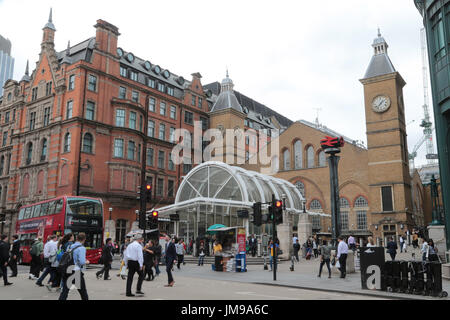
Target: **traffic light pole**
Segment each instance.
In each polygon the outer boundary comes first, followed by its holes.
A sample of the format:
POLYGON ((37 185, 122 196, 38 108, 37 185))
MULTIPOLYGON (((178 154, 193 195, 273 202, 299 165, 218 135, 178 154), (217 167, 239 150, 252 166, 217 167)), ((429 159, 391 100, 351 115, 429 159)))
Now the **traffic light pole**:
POLYGON ((330 185, 331 201, 332 223, 332 245, 337 247, 337 239, 340 235, 340 228, 339 223, 340 219, 339 214, 340 216, 339 190, 338 173, 338 165, 340 158, 333 153, 331 153, 328 159, 329 166, 330 170, 330 185))
MULTIPOLYGON (((272 220, 273 232, 273 276, 273 280, 276 281, 277 263, 277 258, 278 254, 276 248, 277 230, 276 226, 277 226, 275 217, 275 213, 273 213, 274 216, 272 220)), ((274 204, 276 200, 275 199, 275 195, 272 195, 272 204, 274 204)), ((275 210, 275 208, 272 209, 275 210)))

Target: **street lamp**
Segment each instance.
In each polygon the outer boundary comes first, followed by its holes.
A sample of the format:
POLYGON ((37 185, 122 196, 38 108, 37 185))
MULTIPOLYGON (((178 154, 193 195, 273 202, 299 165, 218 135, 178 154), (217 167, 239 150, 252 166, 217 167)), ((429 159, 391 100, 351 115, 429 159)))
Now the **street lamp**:
POLYGON ((306 213, 306 199, 302 201, 303 205, 303 213, 306 213))

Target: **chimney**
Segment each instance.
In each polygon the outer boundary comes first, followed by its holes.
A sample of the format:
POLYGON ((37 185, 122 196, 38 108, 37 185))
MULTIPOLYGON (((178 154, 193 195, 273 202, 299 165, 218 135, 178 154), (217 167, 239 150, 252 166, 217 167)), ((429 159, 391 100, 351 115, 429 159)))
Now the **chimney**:
POLYGON ((119 30, 117 27, 103 20, 99 19, 94 27, 96 28, 96 42, 98 50, 108 53, 115 56, 117 55, 117 50, 118 36, 120 35, 119 30))

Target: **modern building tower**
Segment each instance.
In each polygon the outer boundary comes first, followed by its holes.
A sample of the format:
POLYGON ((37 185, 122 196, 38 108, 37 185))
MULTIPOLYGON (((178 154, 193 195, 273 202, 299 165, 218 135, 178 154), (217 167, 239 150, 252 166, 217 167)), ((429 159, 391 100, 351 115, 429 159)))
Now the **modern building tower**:
POLYGON ((11 44, 10 40, 6 39, 0 35, 0 97, 3 96, 3 86, 7 80, 13 78, 14 66, 14 59, 11 55, 11 44))

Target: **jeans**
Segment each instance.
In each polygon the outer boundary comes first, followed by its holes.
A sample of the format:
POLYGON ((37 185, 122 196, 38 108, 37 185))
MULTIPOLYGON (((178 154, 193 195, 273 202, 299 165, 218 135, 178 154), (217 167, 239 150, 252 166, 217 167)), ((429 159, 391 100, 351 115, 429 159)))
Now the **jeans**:
POLYGON ((204 254, 203 256, 201 255, 200 254, 198 264, 199 266, 204 264, 204 254))
POLYGON ((324 264, 328 265, 327 266, 327 268, 329 272, 329 276, 331 277, 331 276, 330 259, 325 259, 320 263, 319 276, 321 275, 324 264))
MULTIPOLYGON (((60 295, 59 300, 67 300, 70 288, 68 285, 70 285, 74 283, 76 279, 73 280, 71 284, 67 284, 67 281, 70 276, 70 274, 65 274, 62 276, 63 288, 60 295)), ((79 271, 80 273, 80 288, 77 288, 82 300, 89 300, 88 296, 83 272, 79 271)), ((73 274, 76 272, 74 271, 71 273, 73 274)))
POLYGON ((273 260, 273 256, 270 256, 270 260, 269 264, 270 266, 270 270, 272 270, 273 260))
POLYGON ((159 269, 159 259, 158 257, 155 261, 155 267, 156 275, 159 275, 161 273, 159 269))
POLYGON ((7 268, 4 264, 3 262, 0 267, 0 270, 2 274, 5 286, 8 282, 7 275, 7 268))
POLYGON ((55 274, 56 268, 51 267, 51 264, 49 263, 47 263, 44 271, 40 278, 37 280, 36 284, 40 285, 46 277, 49 273, 50 274, 50 278, 49 282, 53 283, 55 276, 55 274))
POLYGON ((395 259, 396 253, 395 252, 393 253, 389 253, 393 262, 395 259))
POLYGON ((15 260, 12 256, 9 262, 9 266, 12 272, 12 276, 17 276, 18 271, 17 266, 17 255, 15 260))

